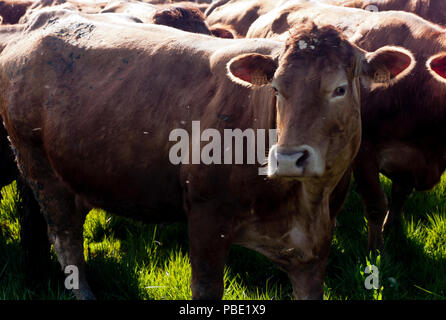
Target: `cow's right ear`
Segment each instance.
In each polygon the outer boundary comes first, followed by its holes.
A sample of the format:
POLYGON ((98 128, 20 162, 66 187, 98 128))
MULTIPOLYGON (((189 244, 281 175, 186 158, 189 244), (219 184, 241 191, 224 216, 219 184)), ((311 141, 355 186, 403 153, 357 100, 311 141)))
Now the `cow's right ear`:
POLYGON ((275 61, 272 57, 256 53, 251 53, 249 54, 242 54, 231 59, 227 64, 227 76, 233 81, 243 86, 249 87, 254 86, 262 86, 271 83, 275 72, 277 68, 277 65, 275 61))
POLYGON ((381 87, 387 87, 397 82, 409 74, 415 66, 416 61, 411 52, 403 48, 391 46, 385 46, 373 52, 364 52, 360 66, 360 76, 363 84, 367 86, 371 90, 381 87))

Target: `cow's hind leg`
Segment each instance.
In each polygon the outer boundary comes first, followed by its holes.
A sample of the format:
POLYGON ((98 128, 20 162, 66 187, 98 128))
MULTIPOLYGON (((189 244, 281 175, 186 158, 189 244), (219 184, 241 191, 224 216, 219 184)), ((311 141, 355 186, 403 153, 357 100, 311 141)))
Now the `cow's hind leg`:
POLYGON ((95 299, 86 279, 86 266, 83 253, 83 226, 88 210, 74 194, 61 182, 55 177, 41 179, 38 184, 31 183, 33 190, 37 193, 38 199, 48 224, 48 236, 55 249, 58 259, 63 271, 70 270, 70 280, 66 286, 68 289, 72 289, 77 299, 95 299), (76 280, 76 273, 78 277, 76 280))
MULTIPOLYGON (((35 287, 47 280, 49 265, 50 264, 49 245, 46 223, 42 214, 41 215, 39 205, 35 199, 32 191, 21 176, 14 155, 7 137, 7 132, 1 123, 0 125, 0 189, 16 180, 19 199, 17 211, 20 219, 21 229, 21 242, 23 263, 26 275, 26 282, 28 286, 35 287)), ((0 193, 0 201, 2 197, 0 193)))
POLYGON ((195 206, 190 212, 188 219, 189 231, 190 253, 190 258, 192 270, 192 276, 191 287, 193 299, 210 300, 217 300, 222 298, 224 289, 223 279, 225 262, 233 239, 233 230, 229 220, 225 223, 221 215, 215 212, 215 208, 203 206, 195 206))
POLYGON ((43 216, 40 211, 40 207, 34 196, 33 192, 23 178, 19 177, 17 180, 17 188, 19 192, 20 200, 18 205, 18 209, 21 226, 21 241, 23 262, 26 273, 26 283, 32 287, 36 287, 48 279, 48 273, 50 266, 50 245, 47 232, 47 224, 43 216))

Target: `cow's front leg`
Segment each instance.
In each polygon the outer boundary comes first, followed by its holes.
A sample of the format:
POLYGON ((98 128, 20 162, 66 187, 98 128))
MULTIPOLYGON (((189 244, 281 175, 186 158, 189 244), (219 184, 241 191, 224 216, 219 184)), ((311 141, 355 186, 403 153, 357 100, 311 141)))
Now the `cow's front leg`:
POLYGON ((402 224, 401 226, 402 213, 405 203, 407 199, 413 191, 413 187, 412 183, 408 182, 404 183, 405 182, 395 180, 392 183, 391 204, 390 209, 385 222, 384 227, 386 231, 391 231, 390 229, 396 229, 397 232, 401 230, 402 224))
POLYGON ((224 288, 223 277, 225 261, 231 245, 233 237, 233 231, 229 221, 225 222, 214 208, 206 206, 196 206, 190 210, 188 220, 189 228, 190 258, 192 273, 191 287, 192 293, 192 299, 213 300, 222 299, 224 288))
POLYGON ((354 176, 360 193, 362 197, 364 210, 368 223, 368 248, 373 251, 383 248, 384 243, 383 236, 383 225, 387 212, 387 199, 379 180, 379 170, 375 161, 370 158, 369 152, 363 151, 358 154, 354 164, 354 176))

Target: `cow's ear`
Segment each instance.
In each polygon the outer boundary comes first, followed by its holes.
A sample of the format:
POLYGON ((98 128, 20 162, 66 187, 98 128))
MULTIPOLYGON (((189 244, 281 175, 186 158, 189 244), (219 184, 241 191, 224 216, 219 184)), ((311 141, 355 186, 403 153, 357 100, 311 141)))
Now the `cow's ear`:
POLYGON ((428 59, 426 65, 430 73, 438 80, 444 83, 446 83, 446 52, 442 52, 444 53, 437 54, 428 59))
POLYGON ((385 46, 373 52, 365 52, 361 64, 360 71, 360 75, 363 85, 369 86, 370 91, 380 87, 387 87, 397 82, 409 74, 415 66, 416 62, 411 52, 403 48, 390 46, 385 46))
POLYGON ((277 65, 275 61, 272 57, 255 53, 238 55, 230 60, 227 65, 227 74, 231 80, 241 85, 248 87, 265 85, 271 83, 275 72, 277 68, 277 65))

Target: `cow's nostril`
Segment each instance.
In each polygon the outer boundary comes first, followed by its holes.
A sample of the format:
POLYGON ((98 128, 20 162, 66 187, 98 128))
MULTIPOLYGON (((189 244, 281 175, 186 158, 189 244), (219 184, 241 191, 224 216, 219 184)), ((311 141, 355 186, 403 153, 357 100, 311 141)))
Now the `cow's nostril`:
POLYGON ((299 167, 303 167, 305 165, 305 161, 309 158, 309 152, 306 150, 305 150, 301 152, 302 154, 296 161, 296 166, 299 167))

